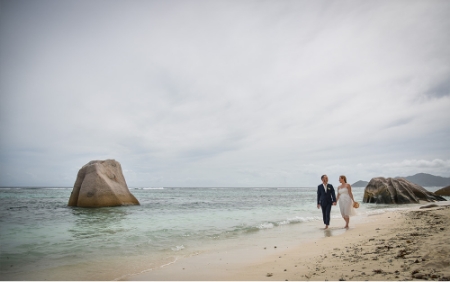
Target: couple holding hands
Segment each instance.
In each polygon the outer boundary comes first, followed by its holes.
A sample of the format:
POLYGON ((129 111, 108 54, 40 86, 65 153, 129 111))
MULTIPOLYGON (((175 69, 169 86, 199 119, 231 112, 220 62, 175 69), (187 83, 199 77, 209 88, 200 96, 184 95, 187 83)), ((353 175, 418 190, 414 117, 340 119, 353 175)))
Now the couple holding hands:
POLYGON ((338 201, 341 214, 344 219, 346 223, 345 228, 349 228, 350 216, 356 215, 354 208, 359 207, 359 204, 354 200, 351 188, 351 185, 347 183, 347 178, 343 175, 339 176, 339 181, 341 184, 338 188, 337 199, 335 192, 334 187, 328 183, 328 179, 327 175, 322 175, 321 179, 323 183, 319 185, 317 191, 317 208, 322 208, 323 220, 325 225, 326 225, 325 229, 327 229, 330 224, 330 217, 331 209, 332 205, 336 205, 338 201))

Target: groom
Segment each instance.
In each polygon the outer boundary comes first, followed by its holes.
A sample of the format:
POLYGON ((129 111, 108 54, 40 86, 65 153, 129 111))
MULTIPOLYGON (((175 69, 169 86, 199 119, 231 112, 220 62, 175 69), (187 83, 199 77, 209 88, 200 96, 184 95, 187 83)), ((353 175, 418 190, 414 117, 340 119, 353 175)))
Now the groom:
POLYGON ((323 220, 325 225, 326 225, 325 229, 327 229, 330 223, 330 217, 331 209, 332 205, 336 205, 336 200, 335 191, 332 185, 328 183, 328 179, 327 175, 322 175, 321 179, 323 183, 318 186, 317 195, 317 208, 322 208, 323 220))

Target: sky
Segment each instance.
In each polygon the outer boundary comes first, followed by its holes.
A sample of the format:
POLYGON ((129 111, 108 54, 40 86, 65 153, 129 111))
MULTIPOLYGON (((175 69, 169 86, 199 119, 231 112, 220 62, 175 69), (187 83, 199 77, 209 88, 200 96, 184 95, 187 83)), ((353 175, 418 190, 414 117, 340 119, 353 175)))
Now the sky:
POLYGON ((231 1, 42 0, 0 0, 0 186, 73 186, 79 169, 92 160, 114 159, 120 162, 129 187, 217 186, 222 187, 306 187, 319 185, 321 174, 328 174, 331 184, 338 184, 338 175, 346 175, 349 183, 379 177, 409 176, 421 172, 450 178, 450 1, 370 1, 319 1, 315 0, 231 1))

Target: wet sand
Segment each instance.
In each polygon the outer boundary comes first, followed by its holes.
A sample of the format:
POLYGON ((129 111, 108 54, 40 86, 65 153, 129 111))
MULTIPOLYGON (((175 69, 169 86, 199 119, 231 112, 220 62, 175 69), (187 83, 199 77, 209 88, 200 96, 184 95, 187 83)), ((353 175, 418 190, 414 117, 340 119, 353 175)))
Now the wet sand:
MULTIPOLYGON (((256 281, 296 281, 316 280, 353 281, 420 280, 433 280, 448 281, 450 277, 450 202, 440 202, 435 207, 421 208, 429 203, 407 210, 394 211, 367 217, 360 221, 351 222, 349 230, 342 229, 338 224, 344 225, 344 221, 334 220, 331 230, 322 230, 324 237, 317 237, 299 244, 291 241, 268 245, 264 242, 243 248, 231 249, 199 254, 191 257, 182 259, 171 264, 136 275, 123 277, 122 280, 173 281, 201 280, 256 281)), ((317 228, 323 227, 318 221, 317 228)))

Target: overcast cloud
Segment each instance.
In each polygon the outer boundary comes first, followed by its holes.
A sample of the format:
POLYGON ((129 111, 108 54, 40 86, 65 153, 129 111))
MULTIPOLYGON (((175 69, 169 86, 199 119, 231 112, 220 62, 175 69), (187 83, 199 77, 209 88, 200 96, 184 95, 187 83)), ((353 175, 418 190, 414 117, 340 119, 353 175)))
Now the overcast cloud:
POLYGON ((328 173, 331 183, 337 184, 337 176, 344 173, 351 183, 379 176, 391 177, 412 175, 421 171, 450 178, 450 1, 131 1, 44 1, 2 1, 0 8, 0 108, 0 186, 21 185, 72 186, 79 168, 91 160, 113 158, 121 162, 128 186, 312 186, 320 183, 320 175, 328 173))

